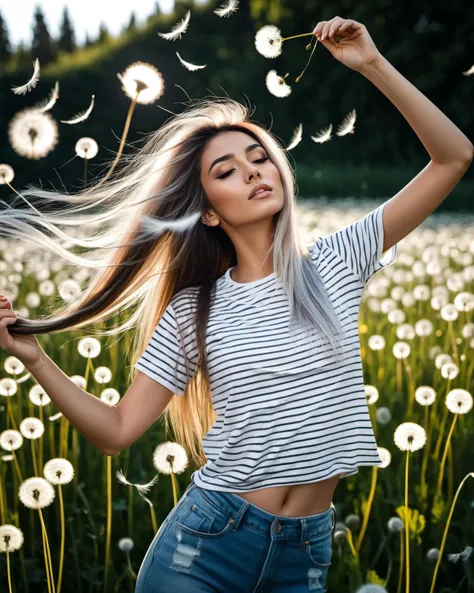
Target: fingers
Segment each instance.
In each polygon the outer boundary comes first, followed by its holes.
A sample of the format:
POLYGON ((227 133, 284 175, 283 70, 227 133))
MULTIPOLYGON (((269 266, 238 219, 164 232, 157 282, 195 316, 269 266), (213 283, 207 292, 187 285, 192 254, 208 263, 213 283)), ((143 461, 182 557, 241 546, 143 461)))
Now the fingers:
POLYGON ((320 21, 312 32, 317 37, 321 39, 321 41, 327 38, 334 41, 334 36, 355 27, 357 23, 351 19, 344 19, 338 16, 328 21, 320 21))

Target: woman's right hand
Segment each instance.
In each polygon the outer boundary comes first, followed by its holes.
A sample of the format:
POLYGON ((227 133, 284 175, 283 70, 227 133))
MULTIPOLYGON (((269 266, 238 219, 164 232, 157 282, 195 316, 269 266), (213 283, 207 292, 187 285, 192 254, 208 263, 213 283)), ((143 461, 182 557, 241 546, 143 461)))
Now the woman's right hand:
POLYGON ((12 303, 4 296, 0 294, 0 348, 19 359, 27 368, 37 362, 40 358, 42 349, 34 335, 21 335, 17 334, 12 336, 9 332, 7 326, 16 323, 17 315, 12 309, 12 303))

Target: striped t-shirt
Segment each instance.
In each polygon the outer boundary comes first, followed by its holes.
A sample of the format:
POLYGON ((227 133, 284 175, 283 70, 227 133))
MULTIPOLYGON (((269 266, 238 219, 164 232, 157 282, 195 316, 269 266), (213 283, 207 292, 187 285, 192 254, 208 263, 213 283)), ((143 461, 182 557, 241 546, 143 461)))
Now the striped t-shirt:
MULTIPOLYGON (((192 481, 202 488, 230 492, 251 491, 266 487, 316 482, 338 474, 349 476, 358 472, 358 466, 381 465, 368 409, 363 379, 358 328, 359 305, 365 285, 376 272, 396 261, 397 245, 392 247, 387 257, 382 258, 384 232, 382 215, 384 203, 364 217, 329 235, 320 237, 308 248, 315 272, 320 275, 344 328, 343 357, 336 362, 327 340, 321 337, 322 347, 309 349, 303 340, 299 341, 289 336, 289 309, 287 299, 275 272, 254 282, 239 283, 232 280, 229 269, 217 279, 215 297, 211 305, 206 342, 212 400, 216 416, 215 422, 203 439, 203 446, 208 462, 192 474, 192 481)), ((191 377, 196 368, 197 354, 193 318, 193 310, 198 288, 192 287, 178 292, 171 300, 143 354, 134 367, 179 395, 183 395, 187 383, 182 348, 186 349, 191 366, 191 377), (183 346, 179 340, 178 325, 183 333, 183 346)))

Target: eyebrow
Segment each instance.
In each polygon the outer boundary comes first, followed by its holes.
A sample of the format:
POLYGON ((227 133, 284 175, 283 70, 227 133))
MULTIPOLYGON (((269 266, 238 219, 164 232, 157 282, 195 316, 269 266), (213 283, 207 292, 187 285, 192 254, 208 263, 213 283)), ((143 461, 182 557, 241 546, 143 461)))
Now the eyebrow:
MULTIPOLYGON (((228 153, 214 160, 209 169, 208 174, 209 174, 214 165, 215 165, 220 162, 231 158, 235 156, 236 155, 232 153, 228 153)), ((245 148, 245 154, 258 147, 263 148, 264 148, 261 144, 257 143, 253 143, 245 148)))

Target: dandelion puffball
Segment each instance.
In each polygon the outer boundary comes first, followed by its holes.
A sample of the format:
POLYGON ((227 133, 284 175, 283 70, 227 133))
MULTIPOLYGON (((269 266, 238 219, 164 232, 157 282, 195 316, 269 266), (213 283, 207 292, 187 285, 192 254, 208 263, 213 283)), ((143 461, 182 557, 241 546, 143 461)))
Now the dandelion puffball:
POLYGON ((291 88, 285 81, 283 77, 279 76, 275 70, 270 70, 266 77, 266 86, 270 93, 277 97, 282 98, 289 96, 291 92, 291 88))
POLYGON ((43 508, 50 505, 53 501, 55 497, 55 491, 53 486, 45 478, 37 477, 31 477, 22 482, 19 488, 19 497, 21 502, 27 507, 33 509, 43 508))
POLYGON ((122 83, 122 88, 128 97, 134 100, 138 91, 138 96, 136 102, 142 104, 150 104, 155 102, 164 93, 164 81, 160 72, 152 65, 139 61, 131 65, 121 74, 116 74, 122 83))
POLYGON ((273 25, 265 25, 258 30, 255 36, 255 47, 260 54, 267 58, 275 58, 282 54, 282 41, 280 29, 273 25))
POLYGON ((27 417, 22 420, 19 426, 21 434, 26 438, 33 440, 41 437, 44 433, 44 426, 43 422, 39 419, 34 417, 27 417))
POLYGON ((31 159, 37 160, 47 155, 56 146, 58 139, 58 130, 56 122, 49 112, 43 113, 34 109, 27 108, 17 113, 10 122, 8 132, 10 142, 13 149, 21 156, 31 159))
POLYGON ((7 184, 11 183, 14 177, 14 171, 12 167, 10 165, 6 164, 0 164, 0 185, 7 184))
POLYGON ((5 450, 10 451, 18 449, 22 446, 23 442, 23 438, 20 432, 11 428, 0 433, 0 447, 5 450))
POLYGON ((45 479, 52 484, 59 485, 59 484, 63 485, 71 482, 74 476, 74 468, 70 461, 64 458, 54 458, 49 460, 44 464, 43 472, 45 479))
POLYGON ((394 441, 398 448, 404 451, 410 451, 412 452, 420 449, 426 444, 426 431, 421 425, 411 422, 406 422, 399 425, 395 431, 394 436, 394 441))
POLYGON ((461 388, 457 388, 452 390, 447 394, 446 399, 446 406, 452 413, 457 414, 465 414, 471 410, 473 406, 473 398, 471 394, 467 391, 461 388))
POLYGON ((185 449, 177 443, 171 442, 166 442, 157 446, 153 455, 153 463, 158 472, 168 475, 172 474, 178 474, 184 472, 188 465, 188 458, 185 449))
POLYGON ((4 524, 0 526, 0 552, 12 552, 16 550, 20 549, 23 544, 24 540, 24 536, 22 531, 17 527, 13 525, 9 524, 4 524))
POLYGON ((85 159, 89 160, 95 157, 99 151, 99 147, 96 141, 88 136, 84 136, 83 138, 79 138, 74 148, 76 152, 77 156, 81 156, 81 159, 85 159))

